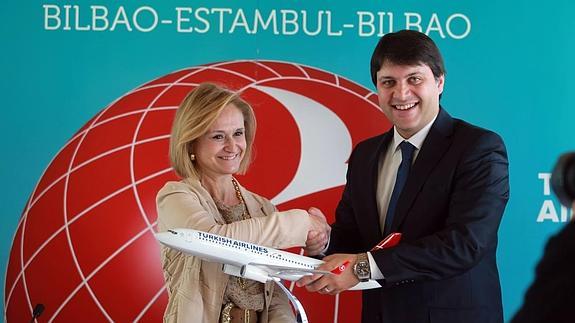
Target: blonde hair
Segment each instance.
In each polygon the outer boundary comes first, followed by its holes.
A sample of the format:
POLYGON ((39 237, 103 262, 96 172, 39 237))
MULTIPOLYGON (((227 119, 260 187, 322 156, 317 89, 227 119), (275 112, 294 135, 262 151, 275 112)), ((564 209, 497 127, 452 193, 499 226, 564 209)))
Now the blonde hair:
POLYGON ((170 161, 177 175, 183 178, 200 178, 200 171, 195 162, 190 159, 195 141, 206 133, 221 113, 224 108, 230 104, 234 104, 242 113, 244 120, 246 147, 238 172, 243 175, 249 166, 252 154, 252 145, 255 137, 256 127, 255 115, 250 105, 241 98, 239 94, 221 86, 210 83, 202 83, 197 87, 189 92, 178 108, 173 122, 170 140, 170 161))

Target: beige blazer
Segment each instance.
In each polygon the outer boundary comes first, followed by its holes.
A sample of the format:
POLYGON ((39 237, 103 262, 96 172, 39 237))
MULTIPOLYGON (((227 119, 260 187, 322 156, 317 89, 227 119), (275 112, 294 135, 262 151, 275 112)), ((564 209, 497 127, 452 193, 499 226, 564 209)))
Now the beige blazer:
MULTIPOLYGON (((240 185, 240 190, 252 219, 226 224, 210 195, 197 180, 186 179, 180 182, 169 182, 157 193, 158 233, 173 228, 190 228, 280 249, 304 246, 310 225, 308 213, 302 210, 293 210, 278 212, 269 200, 248 191, 240 185)), ((204 261, 196 257, 187 255, 169 248, 162 246, 161 255, 163 270, 169 297, 168 304, 164 316, 164 322, 219 322, 224 293, 229 278, 228 274, 223 273, 221 264, 204 261)), ((274 282, 268 282, 265 287, 265 304, 260 322, 295 322, 294 316, 285 294, 278 289, 274 292, 274 282)))

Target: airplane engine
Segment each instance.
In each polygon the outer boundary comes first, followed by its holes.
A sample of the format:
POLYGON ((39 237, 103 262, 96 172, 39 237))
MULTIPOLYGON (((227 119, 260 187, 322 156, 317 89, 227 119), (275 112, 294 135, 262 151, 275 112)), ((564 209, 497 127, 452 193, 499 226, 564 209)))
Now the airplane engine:
POLYGON ((229 264, 223 264, 222 268, 223 272, 229 275, 235 276, 238 277, 242 277, 240 271, 241 273, 241 269, 240 267, 229 264))
POLYGON ((223 270, 226 274, 238 277, 241 277, 260 282, 265 283, 270 280, 270 278, 267 272, 261 269, 254 266, 246 265, 239 267, 233 265, 227 264, 223 264, 223 270))
POLYGON ((257 267, 248 265, 243 265, 241 269, 240 273, 242 277, 253 280, 265 283, 270 280, 269 274, 265 271, 257 267))

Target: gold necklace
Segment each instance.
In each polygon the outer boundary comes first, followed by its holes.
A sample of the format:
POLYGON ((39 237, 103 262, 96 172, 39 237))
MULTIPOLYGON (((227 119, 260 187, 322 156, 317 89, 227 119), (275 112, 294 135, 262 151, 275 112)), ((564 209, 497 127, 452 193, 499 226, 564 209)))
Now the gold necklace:
MULTIPOLYGON (((232 179, 232 183, 234 187, 236 194, 237 197, 243 207, 242 219, 244 220, 250 218, 249 212, 247 208, 247 206, 243 197, 240 191, 240 190, 239 186, 237 182, 233 177, 232 179)), ((237 277, 237 280, 239 287, 245 290, 247 286, 246 281, 243 277, 237 277)))
POLYGON ((236 194, 237 197, 240 202, 243 206, 243 210, 242 217, 243 220, 250 218, 249 212, 247 208, 247 206, 243 197, 240 191, 240 190, 239 186, 237 182, 233 177, 232 179, 232 183, 234 187, 236 194))

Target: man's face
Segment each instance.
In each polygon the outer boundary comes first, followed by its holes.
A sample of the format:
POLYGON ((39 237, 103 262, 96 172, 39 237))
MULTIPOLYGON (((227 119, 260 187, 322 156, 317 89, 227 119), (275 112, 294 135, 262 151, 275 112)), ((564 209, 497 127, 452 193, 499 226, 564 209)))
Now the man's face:
POLYGON ((444 78, 443 74, 436 80, 431 70, 426 64, 416 65, 399 65, 384 63, 377 73, 377 90, 380 107, 389 120, 394 124, 400 134, 407 139, 420 130, 436 116, 439 110, 439 95, 443 92, 444 78))

